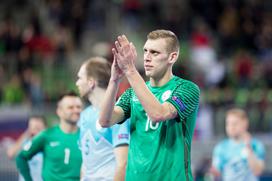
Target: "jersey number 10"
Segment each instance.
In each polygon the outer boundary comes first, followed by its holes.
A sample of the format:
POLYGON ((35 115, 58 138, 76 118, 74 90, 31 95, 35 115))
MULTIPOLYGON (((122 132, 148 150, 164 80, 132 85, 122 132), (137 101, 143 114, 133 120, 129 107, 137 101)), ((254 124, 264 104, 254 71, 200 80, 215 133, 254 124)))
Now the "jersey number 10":
POLYGON ((153 130, 156 130, 159 126, 159 122, 158 122, 155 124, 153 123, 151 119, 147 116, 147 115, 146 113, 147 118, 145 130, 146 131, 150 130, 149 129, 149 128, 153 130))

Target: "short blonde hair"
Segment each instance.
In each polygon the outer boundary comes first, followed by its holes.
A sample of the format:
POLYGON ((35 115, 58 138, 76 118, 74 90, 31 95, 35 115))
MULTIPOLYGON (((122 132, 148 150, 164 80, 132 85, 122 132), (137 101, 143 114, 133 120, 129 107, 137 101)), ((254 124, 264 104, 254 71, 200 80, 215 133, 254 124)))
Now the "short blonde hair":
POLYGON ((240 119, 245 120, 247 121, 248 119, 247 113, 242 109, 238 108, 231 108, 233 109, 229 109, 226 114, 227 116, 230 115, 234 115, 239 117, 240 119))
POLYGON ((166 39, 167 43, 167 51, 170 52, 179 52, 180 47, 178 38, 177 37, 172 31, 159 29, 160 30, 156 30, 151 32, 147 35, 147 39, 153 40, 160 39, 166 39))
POLYGON ((90 58, 84 62, 86 72, 87 76, 87 78, 93 77, 97 82, 99 87, 103 88, 107 88, 108 83, 111 75, 111 66, 109 62, 105 58, 101 57, 92 57, 90 58))

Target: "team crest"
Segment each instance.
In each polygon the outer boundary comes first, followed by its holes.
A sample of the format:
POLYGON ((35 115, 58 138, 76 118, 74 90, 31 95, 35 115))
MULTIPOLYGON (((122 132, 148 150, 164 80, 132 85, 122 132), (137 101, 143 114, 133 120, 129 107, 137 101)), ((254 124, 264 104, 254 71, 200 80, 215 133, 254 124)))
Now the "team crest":
POLYGON ((32 144, 32 141, 28 141, 23 147, 23 150, 27 151, 31 148, 32 144))
POLYGON ((172 92, 171 90, 168 90, 164 92, 161 97, 161 100, 164 102, 169 98, 172 92))

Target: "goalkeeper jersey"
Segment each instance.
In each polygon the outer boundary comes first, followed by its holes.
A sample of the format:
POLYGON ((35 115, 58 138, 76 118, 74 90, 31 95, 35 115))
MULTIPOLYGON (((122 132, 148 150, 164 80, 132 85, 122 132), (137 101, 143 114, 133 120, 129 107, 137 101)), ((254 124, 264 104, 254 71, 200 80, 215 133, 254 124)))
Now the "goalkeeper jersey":
MULTIPOLYGON (((37 153, 37 154, 33 156, 31 160, 28 161, 29 169, 30 169, 30 173, 32 178, 35 178, 35 181, 42 181, 42 173, 41 175, 42 171, 43 159, 43 154, 41 153, 37 153)), ((22 149, 23 148, 25 144, 26 145, 32 140, 30 139, 26 139, 22 145, 22 149)), ((23 179, 22 175, 19 175, 19 181, 24 181, 24 177, 23 179)))
POLYGON ((78 146, 79 130, 74 133, 66 133, 62 131, 58 124, 57 125, 42 132, 33 138, 29 143, 25 145, 23 149, 19 154, 16 159, 16 163, 19 170, 26 181, 31 181, 36 179, 31 177, 29 169, 28 162, 34 155, 40 152, 43 153, 44 158, 42 174, 43 181, 78 181, 80 178, 80 171, 82 160, 81 153, 78 146))

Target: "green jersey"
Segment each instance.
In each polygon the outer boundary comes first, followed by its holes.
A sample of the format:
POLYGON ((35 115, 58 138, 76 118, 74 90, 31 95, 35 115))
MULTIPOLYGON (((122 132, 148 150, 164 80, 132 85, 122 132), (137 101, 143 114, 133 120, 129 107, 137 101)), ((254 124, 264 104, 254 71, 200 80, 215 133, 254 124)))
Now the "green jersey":
POLYGON ((16 159, 16 163, 19 170, 25 179, 27 181, 35 180, 35 178, 31 178, 27 161, 31 159, 36 153, 41 152, 43 153, 44 159, 42 172, 42 176, 44 181, 75 181, 80 179, 80 171, 82 160, 80 151, 78 147, 79 131, 75 133, 64 133, 58 125, 48 129, 42 132, 31 140, 33 141, 24 146, 23 150, 19 154, 16 159))
POLYGON ((131 139, 129 149, 128 161, 126 175, 126 181, 137 180, 145 181, 154 180, 158 180, 173 181, 180 180, 184 181, 193 180, 191 170, 190 154, 191 150, 191 144, 198 108, 200 91, 197 85, 187 80, 175 76, 167 83, 161 87, 154 87, 150 86, 150 82, 147 82, 147 86, 152 93, 154 94, 158 101, 162 103, 166 101, 172 104, 178 110, 178 117, 174 119, 160 122, 154 124, 147 115, 145 111, 132 88, 129 89, 121 96, 116 105, 121 107, 124 111, 126 119, 130 117, 130 125, 131 139))

